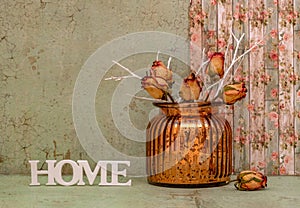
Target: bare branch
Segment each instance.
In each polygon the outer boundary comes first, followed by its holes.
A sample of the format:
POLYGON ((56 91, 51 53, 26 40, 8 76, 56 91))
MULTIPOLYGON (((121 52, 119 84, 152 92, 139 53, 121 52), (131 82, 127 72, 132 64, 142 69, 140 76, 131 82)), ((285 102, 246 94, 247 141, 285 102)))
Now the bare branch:
POLYGON ((119 76, 121 77, 117 76, 112 76, 104 79, 105 81, 110 80, 118 81, 129 78, 137 78, 134 76, 129 75, 127 76, 119 76))
POLYGON ((128 72, 134 77, 139 78, 137 79, 141 79, 143 78, 139 76, 134 73, 129 69, 117 62, 113 60, 112 62, 116 64, 128 72))
POLYGON ((158 49, 156 57, 156 61, 160 60, 159 59, 159 56, 160 52, 158 49))
MULTIPOLYGON (((231 34, 233 38, 236 42, 236 46, 234 52, 232 60, 229 66, 224 70, 224 74, 223 78, 212 84, 206 88, 206 92, 208 90, 210 90, 217 85, 218 85, 218 87, 213 99, 215 99, 218 97, 221 90, 228 75, 233 67, 237 62, 242 60, 246 54, 247 54, 251 51, 256 47, 260 45, 263 41, 263 40, 258 41, 254 43, 254 45, 247 50, 241 55, 237 57, 238 50, 241 42, 245 35, 245 33, 243 33, 239 39, 231 32, 231 34)), ((240 62, 238 66, 240 66, 241 63, 240 62)), ((226 51, 226 55, 227 55, 227 49, 226 51)), ((226 48, 228 49, 230 47, 226 48)))
POLYGON ((223 78, 218 81, 217 83, 219 83, 219 86, 214 98, 216 98, 218 95, 223 86, 223 84, 225 80, 226 77, 231 69, 234 65, 236 63, 241 59, 247 54, 251 51, 256 47, 259 46, 260 43, 264 41, 262 40, 261 40, 257 42, 253 43, 255 44, 247 50, 241 55, 237 58, 236 57, 237 52, 238 48, 239 45, 242 39, 241 38, 244 37, 244 33, 240 39, 238 43, 237 42, 237 47, 236 47, 234 56, 232 61, 229 67, 227 68, 223 78))
POLYGON ((127 93, 127 95, 131 96, 131 97, 143 100, 153 101, 160 102, 168 102, 170 101, 159 99, 151 98, 143 97, 132 95, 127 93))
POLYGON ((168 61, 167 68, 170 69, 170 65, 172 58, 173 57, 169 57, 168 61))

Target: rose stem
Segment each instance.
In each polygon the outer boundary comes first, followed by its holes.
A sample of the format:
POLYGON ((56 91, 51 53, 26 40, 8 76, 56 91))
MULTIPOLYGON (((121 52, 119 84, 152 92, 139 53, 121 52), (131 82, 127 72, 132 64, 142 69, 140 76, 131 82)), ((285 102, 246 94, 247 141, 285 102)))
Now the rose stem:
POLYGON ((167 96, 168 97, 171 99, 172 103, 176 103, 175 102, 173 98, 170 94, 169 92, 165 92, 165 93, 167 96))
POLYGON ((204 100, 206 103, 208 99, 212 90, 212 88, 211 88, 208 93, 205 99, 204 100))

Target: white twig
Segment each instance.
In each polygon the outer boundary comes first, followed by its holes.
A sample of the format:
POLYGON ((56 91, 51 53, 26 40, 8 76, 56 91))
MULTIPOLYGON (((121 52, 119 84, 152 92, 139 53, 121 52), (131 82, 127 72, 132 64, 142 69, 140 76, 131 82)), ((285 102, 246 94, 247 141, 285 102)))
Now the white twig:
MULTIPOLYGON (((241 56, 237 58, 236 58, 240 43, 244 37, 245 33, 243 33, 240 38, 241 39, 237 39, 237 37, 231 32, 232 35, 237 42, 234 53, 232 61, 228 68, 226 69, 224 75, 222 79, 220 79, 220 83, 218 89, 214 98, 216 98, 217 97, 220 90, 221 89, 226 77, 227 77, 227 76, 231 69, 237 61, 238 60, 239 60, 241 56)), ((243 54, 242 58, 244 56, 243 54)))
POLYGON ((167 68, 170 69, 170 65, 172 58, 173 57, 169 57, 167 65, 167 68))
POLYGON ((206 86, 206 90, 210 90, 210 89, 221 82, 221 80, 220 80, 216 82, 207 87, 206 86))
POLYGON ((247 54, 256 47, 259 46, 260 43, 264 41, 262 40, 258 41, 254 43, 254 45, 247 50, 241 55, 237 57, 237 53, 239 48, 239 46, 241 42, 244 37, 245 34, 243 33, 239 39, 231 32, 231 34, 236 42, 237 42, 234 53, 233 58, 229 66, 225 70, 223 78, 209 86, 208 86, 206 90, 210 90, 213 87, 217 85, 218 85, 218 87, 215 95, 214 98, 215 99, 217 98, 219 94, 221 89, 222 89, 224 82, 230 71, 237 62, 239 61, 247 54))
POLYGON ((204 57, 205 51, 207 49, 203 48, 201 56, 202 63, 204 60, 204 59, 205 55, 204 57))
POLYGON ((119 76, 121 77, 116 76, 112 76, 104 79, 105 81, 110 80, 119 81, 123 79, 132 78, 137 78, 135 76, 129 75, 127 76, 119 76))
POLYGON ((116 64, 128 72, 134 77, 139 78, 137 79, 141 79, 143 78, 134 73, 129 69, 117 62, 113 60, 112 62, 116 64))
POLYGON ((170 102, 170 101, 159 99, 151 98, 143 97, 132 95, 127 93, 127 95, 128 95, 135 98, 145 100, 151 101, 164 102, 170 102))
POLYGON ((203 72, 203 71, 205 67, 204 67, 208 62, 209 64, 210 59, 207 60, 201 63, 203 64, 201 65, 196 73, 196 75, 199 75, 199 73, 203 72))
POLYGON ((239 62, 234 71, 233 74, 237 73, 236 72, 239 68, 242 63, 242 62, 244 58, 244 57, 241 58, 243 59, 239 62))
POLYGON ((160 60, 159 59, 159 55, 160 51, 158 49, 156 57, 156 61, 160 60))
MULTIPOLYGON (((232 31, 230 31, 231 35, 232 35, 236 42, 239 42, 238 38, 236 37, 232 31)), ((245 34, 244 32, 242 35, 242 38, 245 34)), ((240 39, 241 39, 241 38, 240 37, 240 39)))

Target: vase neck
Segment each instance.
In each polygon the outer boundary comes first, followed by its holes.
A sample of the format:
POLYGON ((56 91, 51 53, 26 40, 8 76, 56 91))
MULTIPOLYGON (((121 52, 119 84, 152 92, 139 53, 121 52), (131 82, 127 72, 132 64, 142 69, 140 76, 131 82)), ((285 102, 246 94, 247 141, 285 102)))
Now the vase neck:
POLYGON ((196 102, 192 103, 154 103, 155 106, 159 107, 162 113, 168 116, 208 116, 212 114, 212 113, 216 113, 220 110, 217 109, 223 105, 217 105, 208 103, 200 102, 196 102))

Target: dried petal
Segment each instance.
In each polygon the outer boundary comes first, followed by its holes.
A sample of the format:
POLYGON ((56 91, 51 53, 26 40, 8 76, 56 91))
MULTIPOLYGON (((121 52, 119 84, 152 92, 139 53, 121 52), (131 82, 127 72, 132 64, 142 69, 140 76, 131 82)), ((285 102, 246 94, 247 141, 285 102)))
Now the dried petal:
POLYGON ((214 77, 216 75, 217 75, 221 78, 223 78, 224 72, 224 55, 222 53, 218 52, 216 52, 210 57, 210 61, 208 66, 206 70, 206 72, 209 76, 214 77))
POLYGON ((246 97, 247 89, 245 86, 245 84, 241 82, 242 83, 238 83, 230 84, 225 86, 223 92, 223 99, 226 104, 231 105, 240 100, 246 97))
POLYGON ((160 77, 166 80, 166 82, 170 85, 171 85, 173 81, 172 78, 173 75, 172 70, 168 69, 164 64, 162 61, 154 61, 151 68, 151 75, 155 77, 160 77))
POLYGON ((145 76, 142 80, 142 86, 150 95, 151 96, 156 99, 161 99, 165 98, 166 94, 166 93, 168 90, 168 83, 162 78, 161 77, 145 76))
POLYGON ((245 191, 246 189, 247 191, 258 190, 267 187, 267 177, 261 173, 259 172, 247 170, 248 171, 242 171, 237 177, 237 182, 234 184, 237 189, 245 191))
POLYGON ((196 74, 192 72, 189 76, 184 79, 181 86, 179 94, 181 98, 187 101, 193 100, 197 100, 202 90, 202 85, 201 80, 196 77, 195 75, 196 74))

